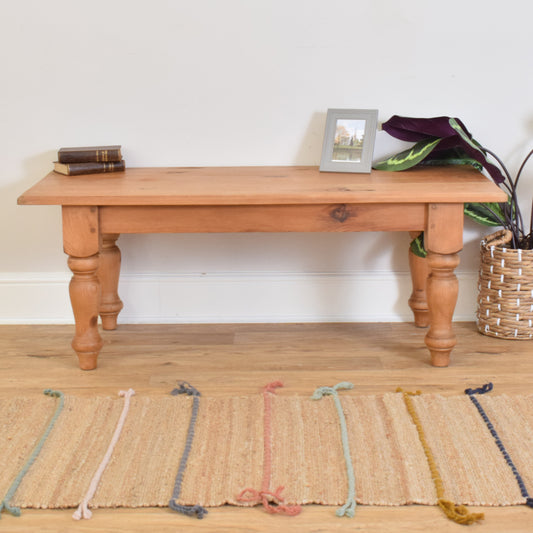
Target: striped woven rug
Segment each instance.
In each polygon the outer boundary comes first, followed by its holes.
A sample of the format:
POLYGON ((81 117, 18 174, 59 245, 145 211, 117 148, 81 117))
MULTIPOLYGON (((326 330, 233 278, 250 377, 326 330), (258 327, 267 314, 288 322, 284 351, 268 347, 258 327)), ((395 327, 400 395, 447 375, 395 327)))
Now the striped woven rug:
MULTIPOLYGON (((277 495, 286 505, 305 504, 343 505, 350 487, 358 504, 375 505, 437 504, 437 492, 420 432, 406 406, 404 394, 396 393, 363 397, 345 389, 318 399, 287 395, 291 390, 263 392, 259 385, 257 395, 238 397, 152 396, 133 395, 118 439, 89 504, 89 508, 167 506, 175 488, 176 476, 181 465, 180 493, 176 503, 208 507, 257 504, 262 493, 283 488, 277 495), (196 419, 191 424, 191 414, 196 400, 196 419), (245 490, 257 497, 243 498, 245 490)), ((424 393, 411 398, 448 499, 464 505, 499 506, 525 504, 525 496, 505 456, 468 394, 447 397, 424 393)), ((82 501, 108 449, 124 407, 124 399, 107 397, 84 398, 66 395, 64 405, 33 463, 11 497, 10 505, 25 508, 76 508, 82 501)), ((0 398, 0 498, 4 497, 35 448, 55 412, 57 397, 0 398)), ((493 392, 478 399, 521 477, 523 485, 533 491, 533 396, 506 396, 493 392)))

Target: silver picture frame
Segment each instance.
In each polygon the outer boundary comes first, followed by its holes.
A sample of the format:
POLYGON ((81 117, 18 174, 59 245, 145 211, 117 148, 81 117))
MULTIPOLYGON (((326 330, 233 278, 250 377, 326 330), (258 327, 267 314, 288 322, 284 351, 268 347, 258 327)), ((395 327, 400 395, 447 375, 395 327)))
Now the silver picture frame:
POLYGON ((328 109, 320 168, 320 171, 331 172, 371 173, 371 171, 378 117, 378 110, 366 109, 328 109))

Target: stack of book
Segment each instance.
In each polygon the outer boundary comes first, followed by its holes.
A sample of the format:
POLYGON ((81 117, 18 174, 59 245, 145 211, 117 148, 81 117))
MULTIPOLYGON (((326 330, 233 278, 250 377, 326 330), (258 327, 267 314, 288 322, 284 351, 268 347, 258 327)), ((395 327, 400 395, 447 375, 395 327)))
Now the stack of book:
POLYGON ((58 152, 58 161, 54 163, 54 170, 59 173, 66 175, 77 175, 99 173, 105 173, 121 171, 125 170, 125 163, 122 158, 120 145, 112 146, 78 147, 70 147, 60 148, 58 152))

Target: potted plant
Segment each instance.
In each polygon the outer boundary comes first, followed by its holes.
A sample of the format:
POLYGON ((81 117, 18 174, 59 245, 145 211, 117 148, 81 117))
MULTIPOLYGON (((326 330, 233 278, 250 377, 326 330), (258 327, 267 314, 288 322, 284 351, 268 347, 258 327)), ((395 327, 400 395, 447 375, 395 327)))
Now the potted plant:
MULTIPOLYGON (((497 155, 477 142, 459 119, 450 117, 416 118, 394 116, 382 125, 383 130, 397 138, 415 143, 412 147, 381 162, 374 164, 374 169, 400 171, 419 165, 471 164, 480 170, 485 169, 494 182, 506 191, 509 200, 505 203, 465 203, 465 215, 484 225, 504 228, 482 240, 478 309, 478 328, 482 333, 500 338, 533 339, 533 204, 529 228, 525 226, 518 199, 517 189, 522 172, 533 151, 528 153, 514 178, 497 155)), ((416 255, 426 257, 422 233, 411 242, 411 249, 416 255)))

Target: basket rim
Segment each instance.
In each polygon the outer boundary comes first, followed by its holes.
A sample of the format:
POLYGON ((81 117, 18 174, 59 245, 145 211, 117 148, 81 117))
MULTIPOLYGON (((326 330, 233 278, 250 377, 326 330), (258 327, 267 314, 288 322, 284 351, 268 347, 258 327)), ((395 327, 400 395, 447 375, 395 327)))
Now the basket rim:
POLYGON ((503 248, 507 248, 503 245, 510 243, 512 239, 512 232, 507 229, 503 229, 495 232, 487 236, 482 239, 481 244, 483 247, 488 248, 499 246, 503 248))

